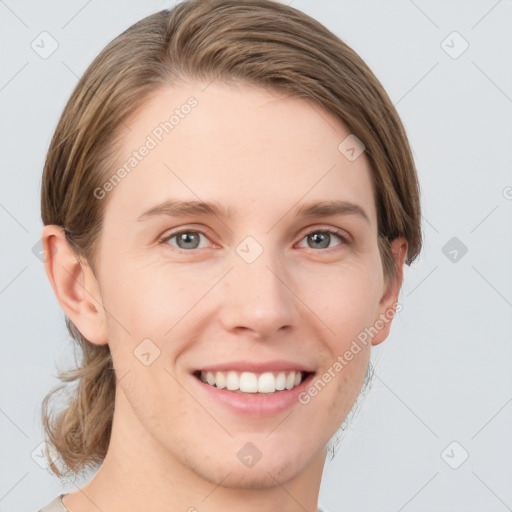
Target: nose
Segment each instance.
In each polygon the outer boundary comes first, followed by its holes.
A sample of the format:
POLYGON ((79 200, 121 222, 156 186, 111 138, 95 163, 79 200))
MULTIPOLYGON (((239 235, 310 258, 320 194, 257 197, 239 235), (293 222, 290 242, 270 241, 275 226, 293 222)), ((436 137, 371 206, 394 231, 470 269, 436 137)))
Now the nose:
POLYGON ((270 251, 265 250, 256 260, 250 263, 238 257, 234 260, 234 267, 226 277, 220 292, 223 296, 220 300, 220 318, 224 329, 230 332, 247 331, 253 338, 264 340, 272 338, 295 326, 300 315, 297 308, 299 300, 294 293, 290 277, 277 258, 270 255, 270 251))

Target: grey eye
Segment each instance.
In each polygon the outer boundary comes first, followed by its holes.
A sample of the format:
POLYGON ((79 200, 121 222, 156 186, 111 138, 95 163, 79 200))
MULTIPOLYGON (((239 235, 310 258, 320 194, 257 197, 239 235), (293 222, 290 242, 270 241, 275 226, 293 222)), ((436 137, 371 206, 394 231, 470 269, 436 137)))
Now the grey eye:
POLYGON ((346 241, 344 237, 338 233, 328 230, 315 230, 305 235, 303 239, 307 239, 308 246, 309 248, 318 249, 324 249, 329 248, 334 236, 336 238, 342 242, 337 245, 343 245, 346 241))
POLYGON ((187 250, 197 249, 200 243, 200 237, 205 235, 199 232, 190 230, 191 231, 184 231, 170 235, 163 240, 166 243, 175 238, 176 240, 176 247, 180 249, 187 250))

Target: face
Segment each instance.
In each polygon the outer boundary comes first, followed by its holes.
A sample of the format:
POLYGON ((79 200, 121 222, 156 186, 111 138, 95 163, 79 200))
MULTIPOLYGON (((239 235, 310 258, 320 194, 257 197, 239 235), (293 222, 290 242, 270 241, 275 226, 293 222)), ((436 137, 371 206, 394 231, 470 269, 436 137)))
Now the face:
MULTIPOLYGON (((121 168, 138 151, 130 171, 99 200, 107 201, 98 255, 97 281, 105 311, 104 322, 118 380, 115 419, 135 434, 126 442, 141 442, 152 455, 184 467, 212 482, 229 473, 222 485, 262 487, 276 485, 272 476, 285 483, 322 457, 327 443, 350 411, 364 381, 372 341, 362 342, 361 333, 376 323, 394 302, 388 294, 377 244, 377 218, 369 163, 364 153, 351 162, 337 147, 350 134, 339 121, 313 104, 245 85, 203 84, 193 83, 158 92, 128 124, 118 161, 121 168), (217 207, 180 210, 179 203, 208 202, 217 207), (330 202, 338 207, 328 211, 311 205, 330 202), (178 108, 172 129, 162 123, 178 108)), ((385 326, 373 340, 374 345, 388 333, 385 326)))

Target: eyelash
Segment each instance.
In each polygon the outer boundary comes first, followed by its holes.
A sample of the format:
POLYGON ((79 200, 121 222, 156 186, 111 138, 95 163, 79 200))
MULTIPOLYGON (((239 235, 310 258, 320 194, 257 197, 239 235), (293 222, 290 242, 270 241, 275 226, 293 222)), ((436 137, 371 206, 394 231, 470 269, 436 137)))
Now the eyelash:
MULTIPOLYGON (((324 229, 314 229, 306 233, 301 237, 300 242, 309 235, 316 233, 328 233, 337 236, 343 242, 336 247, 341 247, 350 243, 348 237, 343 234, 341 230, 339 230, 332 228, 328 228, 324 229)), ((159 243, 169 246, 166 242, 179 235, 185 233, 196 233, 202 235, 206 238, 209 237, 204 233, 202 231, 190 229, 184 229, 164 235, 159 241, 159 243)), ((200 249, 182 249, 178 247, 173 248, 183 252, 194 252, 200 249)), ((321 251, 325 251, 335 249, 335 247, 332 247, 331 248, 321 249, 321 251)), ((316 252, 316 249, 310 249, 316 252)))

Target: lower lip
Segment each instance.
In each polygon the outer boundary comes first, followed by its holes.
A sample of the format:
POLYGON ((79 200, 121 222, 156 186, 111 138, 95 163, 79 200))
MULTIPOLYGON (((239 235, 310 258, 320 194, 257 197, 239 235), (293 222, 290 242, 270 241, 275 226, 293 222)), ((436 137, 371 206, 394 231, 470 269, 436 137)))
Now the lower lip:
POLYGON ((277 391, 273 393, 241 393, 218 388, 203 382, 192 374, 192 378, 208 396, 236 414, 257 417, 267 417, 276 415, 286 410, 299 403, 298 396, 309 387, 310 383, 314 376, 313 372, 296 387, 290 390, 277 391))

